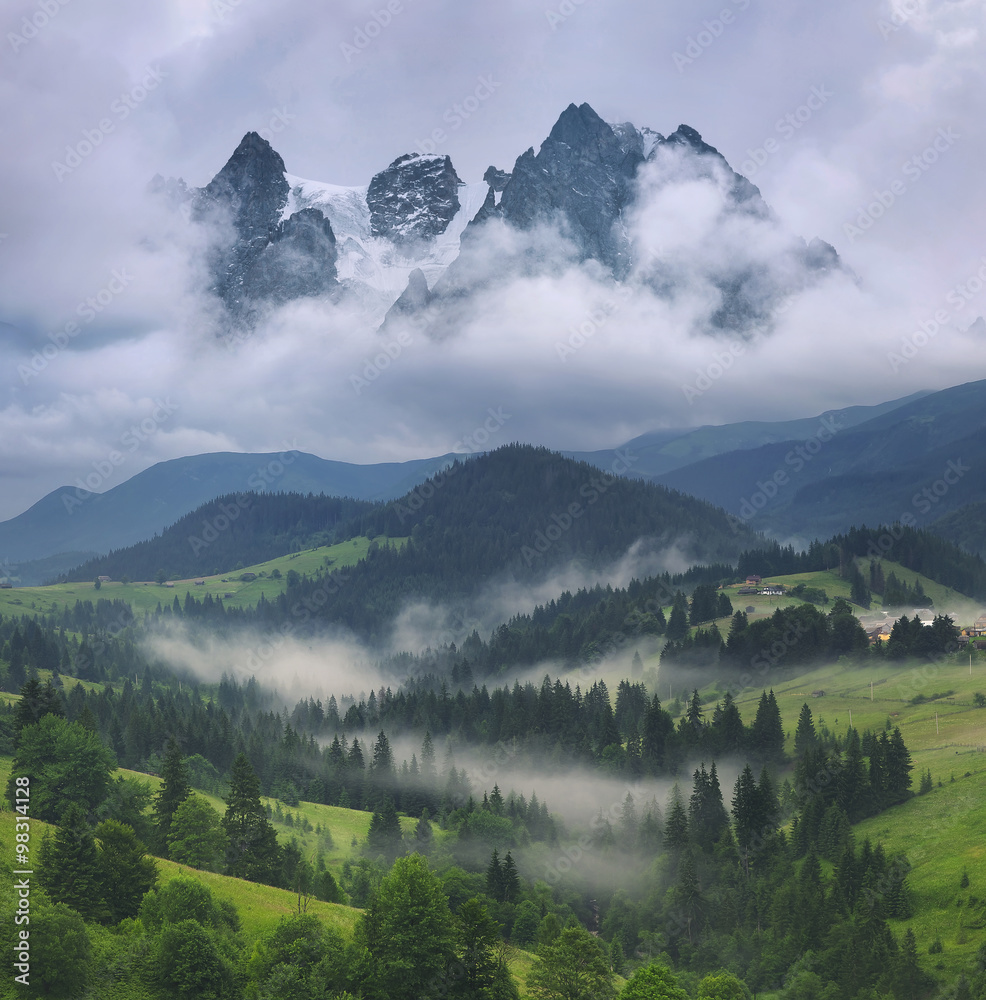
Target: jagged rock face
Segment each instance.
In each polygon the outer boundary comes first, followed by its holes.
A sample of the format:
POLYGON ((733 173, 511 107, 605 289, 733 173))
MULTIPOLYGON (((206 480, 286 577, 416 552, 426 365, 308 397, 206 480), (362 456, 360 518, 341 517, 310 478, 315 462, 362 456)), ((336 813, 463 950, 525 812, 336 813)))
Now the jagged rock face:
POLYGON ((197 220, 218 224, 209 262, 214 290, 224 299, 233 322, 247 322, 267 304, 280 304, 299 297, 345 293, 377 310, 389 321, 427 310, 436 336, 451 335, 476 293, 505 284, 514 276, 563 274, 575 263, 599 262, 587 270, 646 287, 664 299, 689 286, 708 288, 705 326, 736 331, 768 327, 779 301, 842 266, 835 249, 817 239, 808 244, 780 231, 757 187, 738 173, 695 129, 683 124, 668 136, 629 123, 607 124, 586 104, 566 108, 537 152, 528 148, 509 173, 490 165, 481 184, 463 186, 448 156, 409 154, 398 158, 363 187, 342 188, 286 176, 282 159, 257 133, 247 133, 225 166, 204 189, 188 189, 182 182, 155 178, 150 189, 197 220), (718 199, 714 225, 706 231, 697 219, 699 239, 683 254, 675 246, 678 222, 651 211, 662 191, 697 181, 712 182, 718 199), (663 251, 661 227, 667 223, 669 250, 663 251), (768 239, 746 238, 746 234, 768 233, 768 239))
POLYGON ((510 173, 497 168, 491 164, 487 169, 483 176, 484 181, 496 192, 501 192, 509 181, 511 177, 510 173))
POLYGON ((385 170, 374 176, 370 183, 366 198, 370 213, 373 236, 389 239, 399 247, 439 235, 445 231, 460 207, 457 191, 460 182, 449 157, 407 154, 398 158, 385 170))
POLYGON ((279 154, 254 131, 246 134, 226 164, 207 186, 200 191, 195 210, 199 216, 205 216, 217 208, 228 212, 231 221, 241 240, 248 241, 259 236, 266 236, 269 230, 276 225, 288 198, 289 186, 285 176, 285 165, 279 154))
POLYGON ((607 265, 619 277, 630 267, 629 244, 620 224, 622 214, 633 198, 633 180, 637 169, 644 159, 642 142, 633 143, 620 136, 586 104, 576 107, 573 103, 563 113, 536 155, 531 148, 517 160, 509 182, 505 186, 499 208, 502 217, 517 228, 528 229, 540 222, 563 221, 568 236, 575 244, 583 259, 594 258, 607 265))
POLYGON ((269 243, 252 260, 242 283, 242 293, 249 300, 266 300, 275 304, 281 304, 296 298, 329 294, 336 286, 336 242, 329 222, 319 209, 309 208, 293 214, 271 231, 269 243))
POLYGON ((318 209, 305 209, 280 223, 279 219, 288 201, 289 188, 282 159, 266 140, 253 132, 246 134, 228 162, 206 187, 196 192, 193 215, 201 221, 232 225, 234 243, 215 246, 210 261, 216 290, 233 314, 248 314, 254 303, 264 300, 279 304, 298 297, 323 294, 335 288, 336 243, 329 222, 318 209))

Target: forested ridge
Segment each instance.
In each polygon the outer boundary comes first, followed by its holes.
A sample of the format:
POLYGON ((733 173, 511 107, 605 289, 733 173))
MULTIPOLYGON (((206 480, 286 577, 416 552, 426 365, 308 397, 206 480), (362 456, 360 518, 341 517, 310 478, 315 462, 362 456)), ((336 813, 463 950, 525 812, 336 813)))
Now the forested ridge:
POLYGON ((370 502, 345 498, 283 493, 271 494, 248 492, 221 496, 186 515, 153 538, 85 562, 62 577, 62 581, 90 581, 103 574, 114 579, 155 580, 160 575, 167 579, 214 575, 261 562, 304 548, 330 544, 350 537, 348 526, 354 517, 373 506, 370 502))
POLYGON ((478 584, 499 573, 524 580, 540 578, 550 568, 577 560, 595 569, 624 555, 629 546, 644 537, 657 546, 678 543, 695 562, 733 560, 759 537, 745 528, 736 530, 723 511, 707 503, 660 486, 618 476, 538 447, 511 445, 472 460, 458 461, 396 501, 378 504, 318 496, 247 494, 225 496, 184 517, 156 538, 90 562, 65 576, 71 580, 88 580, 99 574, 153 580, 162 569, 169 578, 230 571, 236 566, 302 547, 361 536, 412 537, 413 545, 405 553, 394 553, 395 563, 378 566, 376 588, 390 572, 400 572, 415 594, 442 597, 473 592, 478 584), (207 530, 219 521, 220 530, 207 530))

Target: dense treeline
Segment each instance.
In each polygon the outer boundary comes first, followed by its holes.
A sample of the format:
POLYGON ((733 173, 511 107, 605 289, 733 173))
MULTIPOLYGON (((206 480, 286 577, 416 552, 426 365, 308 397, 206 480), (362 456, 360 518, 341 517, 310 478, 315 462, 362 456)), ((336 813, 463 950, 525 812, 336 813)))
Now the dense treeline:
MULTIPOLYGON (((540 448, 509 446, 471 461, 457 463, 397 501, 379 505, 361 504, 362 512, 343 523, 343 506, 357 503, 320 497, 260 496, 207 545, 203 525, 227 516, 217 502, 186 517, 162 537, 94 562, 69 575, 74 579, 91 579, 97 574, 153 580, 160 571, 194 575, 251 561, 263 546, 264 557, 289 551, 290 543, 273 552, 274 539, 297 543, 301 526, 306 545, 317 540, 314 511, 326 511, 322 518, 338 540, 359 535, 412 538, 407 547, 381 547, 375 558, 328 579, 304 579, 294 588, 288 608, 307 601, 313 620, 342 622, 364 636, 373 634, 398 611, 408 595, 442 601, 472 595, 493 576, 533 581, 572 561, 597 568, 615 561, 642 538, 655 548, 673 544, 684 547, 694 562, 730 561, 760 537, 745 529, 735 531, 724 512, 702 501, 658 486, 617 476, 540 448), (199 550, 194 562, 188 559, 197 540, 199 550)), ((222 499, 224 506, 236 505, 236 496, 222 499)))
MULTIPOLYGON (((681 725, 711 765, 695 767, 688 799, 675 786, 663 812, 652 803, 641 812, 629 793, 617 817, 596 820, 576 850, 559 840, 543 803, 503 796, 496 785, 479 800, 460 787, 454 765, 445 776, 440 822, 449 834, 433 871, 421 858, 434 853, 434 832, 424 805, 414 835, 402 835, 388 787, 398 773, 387 739, 381 732, 361 769, 367 795, 378 797, 363 860, 347 865, 339 884, 319 866, 274 839, 259 801, 260 779, 243 753, 230 766, 226 816, 204 819, 190 787, 188 759, 171 739, 163 751, 161 787, 149 823, 127 782, 109 783, 111 757, 84 715, 73 723, 59 714, 70 708, 51 687, 27 692, 18 715, 18 751, 7 793, 26 769, 33 770, 32 796, 43 816, 60 815, 59 831, 43 848, 43 895, 35 902, 41 925, 71 930, 65 950, 94 937, 116 954, 98 926, 136 917, 127 940, 147 939, 115 973, 146 989, 226 996, 286 996, 284 982, 304 984, 305 996, 329 996, 346 987, 369 997, 405 995, 407 971, 381 937, 396 934, 410 895, 436 917, 434 927, 420 914, 402 952, 423 959, 435 949, 447 957, 414 984, 415 996, 457 995, 463 977, 471 984, 462 997, 507 997, 500 936, 541 956, 532 978, 555 997, 567 962, 592 958, 596 991, 574 996, 613 996, 612 973, 651 969, 658 956, 685 976, 746 983, 752 990, 777 989, 784 980, 782 997, 821 996, 918 998, 933 984, 917 963, 917 941, 908 931, 898 940, 887 922, 912 915, 905 856, 887 857, 880 844, 855 844, 849 823, 910 796, 910 758, 899 733, 817 732, 808 705, 803 706, 795 737, 796 781, 777 788, 769 761, 783 755, 783 728, 772 694, 765 693, 748 734, 728 698, 706 722, 695 697, 681 725), (219 871, 290 887, 298 893, 299 915, 266 935, 247 965, 237 968, 236 911, 213 902, 199 885, 184 879, 156 889, 156 873, 128 819, 134 817, 161 851, 186 862, 211 830, 222 852, 219 871), (312 897, 343 899, 342 890, 367 912, 351 947, 336 940, 328 962, 324 932, 304 920, 303 900, 312 897), (725 798, 715 762, 731 730, 743 746, 767 748, 758 778, 747 763, 725 798), (602 885, 578 860, 586 855, 627 869, 623 886, 602 885), (532 882, 540 840, 558 844, 547 880, 552 894, 532 882), (58 778, 59 754, 78 765, 85 754, 90 783, 80 788, 58 778), (468 979, 477 951, 460 943, 484 926, 484 976, 468 979), (90 818, 109 805, 115 816, 92 829, 90 818), (45 756, 49 771, 39 771, 30 754, 45 756), (197 960, 176 961, 192 947, 197 960), (450 960, 461 968, 450 979, 450 960)), ((421 746, 420 788, 440 789, 430 737, 421 746)), ((629 729, 641 696, 625 681, 617 701, 621 722, 629 729)), ((226 681, 221 698, 232 711, 245 708, 249 693, 226 681)), ((287 723, 282 730, 283 748, 305 742, 287 723)), ((73 963, 52 963, 51 974, 69 976, 73 963)), ((274 765, 284 769, 295 755, 287 751, 274 765)), ((338 740, 329 753, 348 758, 338 740)))
MULTIPOLYGON (((137 905, 107 893, 108 875, 144 856, 123 825, 164 853, 186 858, 203 824, 217 836, 210 857, 194 856, 201 867, 244 872, 250 877, 372 906, 392 860, 408 850, 431 854, 436 822, 445 832, 440 889, 455 913, 475 894, 511 942, 540 949, 548 962, 570 917, 597 931, 604 971, 628 971, 663 953, 682 974, 703 975, 726 965, 755 989, 775 988, 786 974, 788 997, 811 984, 854 998, 864 986, 899 997, 921 996, 926 982, 915 960, 915 942, 890 934, 887 921, 907 914, 906 859, 886 858, 879 847, 853 844, 850 824, 911 795, 910 759, 899 732, 816 732, 806 705, 795 734, 795 781, 776 784, 776 768, 785 764, 784 726, 772 692, 763 692, 754 718, 744 723, 730 694, 707 706, 694 691, 678 722, 638 680, 625 679, 612 698, 604 685, 552 681, 488 690, 471 682, 466 674, 477 668, 464 649, 443 650, 444 664, 459 671, 457 683, 423 675, 397 691, 375 691, 353 703, 300 701, 290 713, 278 711, 257 685, 224 679, 211 697, 146 662, 112 623, 121 608, 101 602, 72 611, 78 624, 101 622, 99 661, 109 674, 128 677, 119 690, 68 691, 29 679, 15 715, 2 717, 11 740, 62 711, 81 752, 163 775, 175 772, 171 737, 188 785, 225 789, 257 832, 246 840, 271 850, 237 868, 227 852, 229 833, 191 791, 167 805, 159 798, 150 819, 132 785, 65 782, 52 769, 53 787, 103 798, 91 819, 66 818, 73 844, 94 842, 94 887, 85 897, 98 924, 137 905), (544 858, 573 856, 544 801, 477 785, 447 751, 447 735, 459 746, 479 745, 487 759, 501 749, 517 761, 581 763, 628 779, 680 772, 686 760, 698 760, 690 799, 673 795, 662 812, 654 803, 625 803, 618 818, 600 818, 589 839, 594 858, 611 858, 630 873, 623 886, 551 864, 548 897, 532 881, 545 876, 544 858), (267 791, 292 804, 300 798, 374 810, 366 856, 333 880, 290 845, 273 845, 254 800, 267 791), (419 732, 419 750, 398 764, 386 734, 419 732), (725 801, 715 761, 749 759, 725 801), (396 810, 419 817, 413 837, 401 834, 396 810), (505 876, 500 859, 509 856, 517 871, 505 876), (851 973, 837 963, 850 947, 851 973), (829 879, 819 861, 836 866, 829 879)), ((71 668, 84 643, 53 617, 0 621, 5 650, 18 648, 29 673, 40 661, 71 668)), ((835 620, 846 614, 838 600, 829 616, 806 604, 736 630, 745 659, 799 625, 830 642, 835 620)), ((574 622, 595 614, 612 630, 627 609, 604 590, 537 609, 523 624, 551 628, 569 611, 574 622)), ((714 588, 702 584, 672 609, 676 627, 720 610, 714 588)), ((64 745, 65 732, 51 728, 32 744, 41 751, 64 745)), ((163 949, 151 903, 144 932, 163 949)), ((945 620, 919 634, 947 641, 945 620)))
POLYGON ((345 530, 353 519, 374 506, 371 502, 345 498, 285 493, 271 494, 247 492, 221 496, 187 514, 154 538, 85 562, 62 577, 62 581, 91 581, 100 575, 149 581, 159 577, 183 579, 226 572, 314 546, 329 545, 352 536, 345 530))
POLYGON ((797 551, 791 546, 782 546, 775 542, 763 544, 742 554, 739 560, 738 573, 742 578, 754 572, 763 577, 846 568, 852 558, 887 559, 974 598, 986 598, 986 564, 980 556, 966 553, 950 542, 931 532, 899 524, 888 526, 851 528, 849 532, 835 536, 826 542, 813 541, 805 551, 797 551))

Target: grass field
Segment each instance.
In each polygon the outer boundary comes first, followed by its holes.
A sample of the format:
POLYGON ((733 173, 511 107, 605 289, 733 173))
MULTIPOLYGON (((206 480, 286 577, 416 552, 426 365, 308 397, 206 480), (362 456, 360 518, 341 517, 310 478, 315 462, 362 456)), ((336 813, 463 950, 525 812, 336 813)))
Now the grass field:
MULTIPOLYGON (((273 798, 261 796, 262 804, 281 811, 285 819, 271 819, 280 843, 286 844, 294 837, 304 857, 311 858, 318 849, 323 851, 326 865, 338 879, 344 861, 358 858, 369 831, 371 813, 363 811, 301 801, 298 806, 289 806, 273 798), (306 832, 300 823, 306 818, 311 828, 306 832), (328 833, 329 837, 314 831, 319 826, 328 833), (290 826, 286 821, 289 815, 292 821, 290 826)), ((161 778, 120 768, 118 774, 141 780, 156 791, 161 785, 161 778)), ((220 796, 196 788, 195 793, 206 799, 221 816, 225 813, 226 805, 220 796)), ((411 817, 400 816, 402 831, 409 836, 413 834, 417 820, 411 817)), ((437 841, 443 833, 433 824, 437 841)), ((6 763, 9 772, 9 758, 6 763)))
POLYGON ((953 975, 971 966, 979 949, 986 941, 986 777, 980 760, 980 769, 965 776, 965 771, 957 772, 953 783, 947 776, 943 785, 854 827, 857 843, 867 836, 873 842, 881 841, 888 853, 904 852, 913 867, 908 877, 917 915, 909 921, 893 922, 895 934, 901 935, 909 925, 914 931, 926 968, 935 973, 953 975), (926 954, 929 943, 940 939, 943 949, 939 955, 926 954), (969 887, 960 889, 963 872, 969 875, 969 887))
MULTIPOLYGON (((968 968, 986 937, 986 911, 973 900, 986 901, 986 708, 975 707, 972 694, 986 691, 986 658, 974 655, 972 676, 967 661, 935 665, 915 663, 857 667, 830 665, 796 677, 768 676, 736 700, 744 722, 752 722, 763 687, 774 689, 787 737, 787 752, 793 755, 793 736, 802 704, 809 703, 817 730, 825 727, 842 736, 851 722, 860 731, 898 725, 913 759, 913 787, 916 792, 922 772, 930 768, 935 788, 854 827, 857 845, 867 836, 874 843, 881 840, 888 854, 903 852, 914 867, 908 878, 918 915, 912 920, 890 922, 898 938, 912 925, 918 941, 923 965, 936 975, 951 977, 968 968), (938 937, 944 948, 939 955, 927 955, 927 946, 938 937), (972 882, 965 891, 959 888, 964 869, 972 882), (824 696, 812 698, 814 690, 825 690, 824 696), (919 694, 927 700, 911 704, 919 694)), ((782 777, 793 777, 790 768, 782 777)))
MULTIPOLYGON (((95 602, 101 598, 127 601, 136 613, 153 612, 159 603, 170 604, 177 597, 182 603, 187 592, 201 600, 207 592, 231 607, 247 607, 255 605, 263 594, 271 600, 286 589, 286 576, 289 570, 309 575, 321 569, 340 569, 352 566, 365 558, 372 542, 368 537, 361 536, 341 543, 290 554, 224 574, 171 581, 174 586, 142 581, 125 584, 119 581, 106 582, 97 590, 92 583, 71 583, 0 590, 0 614, 49 613, 74 604, 78 600, 95 602), (257 580, 245 582, 238 579, 245 573, 256 574, 257 580), (275 570, 280 573, 280 578, 271 578, 275 570), (198 578, 205 582, 196 586, 198 578)), ((404 545, 406 538, 386 539, 382 537, 374 540, 378 544, 404 545)))

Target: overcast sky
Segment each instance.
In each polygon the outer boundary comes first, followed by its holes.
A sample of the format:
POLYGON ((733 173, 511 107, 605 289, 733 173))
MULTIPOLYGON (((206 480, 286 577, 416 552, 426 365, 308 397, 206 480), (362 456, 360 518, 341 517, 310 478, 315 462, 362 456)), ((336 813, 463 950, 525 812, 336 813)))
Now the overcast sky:
POLYGON ((96 474, 103 492, 159 460, 211 451, 269 451, 294 446, 334 460, 373 462, 443 454, 487 419, 489 409, 508 415, 490 444, 520 439, 573 450, 606 447, 657 427, 808 415, 831 406, 874 402, 983 377, 986 334, 969 325, 986 310, 984 211, 985 0, 833 1, 825 5, 753 0, 598 0, 477 4, 431 0, 323 3, 309 0, 164 0, 140 7, 120 0, 15 0, 0 13, 0 363, 0 518, 14 516, 53 488, 96 474), (300 304, 232 350, 216 343, 201 299, 188 293, 188 229, 146 201, 145 185, 156 172, 204 186, 249 129, 267 136, 295 176, 358 185, 441 130, 437 151, 449 154, 461 179, 476 182, 490 163, 507 170, 526 148, 538 146, 568 103, 588 102, 606 121, 631 121, 667 134, 687 122, 754 181, 786 230, 833 243, 854 276, 794 300, 774 336, 744 349, 698 398, 682 390, 715 365, 724 345, 684 337, 653 302, 628 302, 574 357, 561 362, 556 349, 606 292, 573 274, 560 283, 524 282, 454 341, 412 343, 366 391, 356 395, 350 377, 380 350, 380 340, 347 312, 300 304), (468 117, 455 110, 482 86, 488 95, 468 117), (907 343, 916 349, 900 364, 890 357, 907 343))

